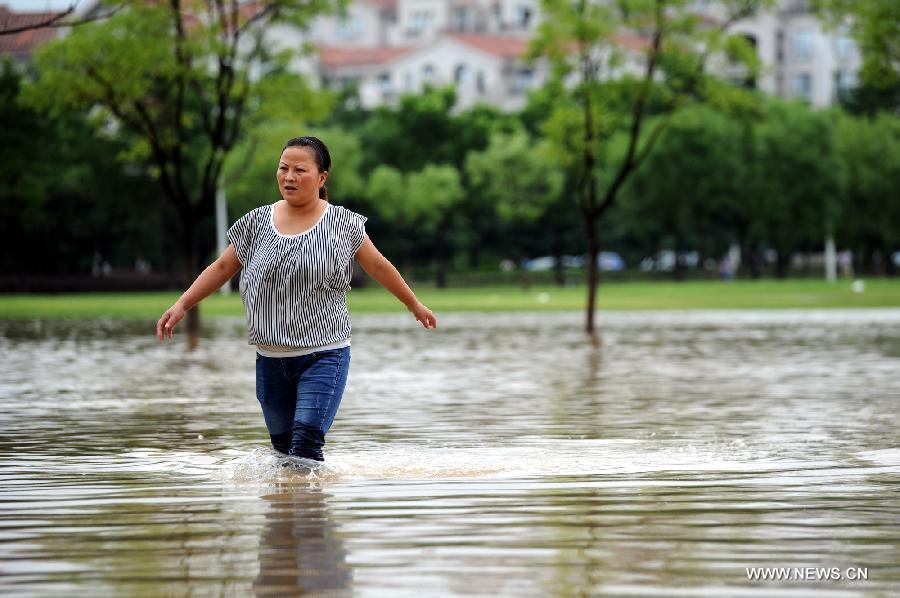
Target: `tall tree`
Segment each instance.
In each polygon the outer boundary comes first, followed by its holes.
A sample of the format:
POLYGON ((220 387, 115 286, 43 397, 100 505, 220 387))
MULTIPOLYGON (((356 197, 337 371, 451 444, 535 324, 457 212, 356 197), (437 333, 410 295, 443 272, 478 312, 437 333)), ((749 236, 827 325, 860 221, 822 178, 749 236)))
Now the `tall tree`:
MULTIPOLYGON (((624 188, 620 204, 614 214, 619 226, 649 249, 667 248, 676 251, 697 250, 706 256, 720 257, 731 244, 739 240, 739 223, 749 196, 743 185, 747 178, 741 152, 741 129, 737 122, 705 106, 696 106, 685 110, 675 117, 648 157, 645 167, 637 171, 624 188)), ((673 273, 678 277, 684 273, 677 263, 673 273)))
MULTIPOLYGON (((60 112, 77 107, 98 107, 98 123, 106 127, 124 127, 134 135, 130 159, 149 162, 179 220, 185 286, 199 274, 200 254, 197 238, 198 224, 212 215, 224 160, 240 138, 246 115, 258 101, 260 83, 271 71, 282 71, 291 51, 274 53, 265 41, 266 27, 280 23, 303 27, 311 17, 332 7, 331 0, 262 0, 241 4, 237 0, 195 1, 128 0, 125 8, 104 22, 83 25, 39 51, 36 58, 39 77, 26 94, 32 104, 60 112)), ((195 347, 199 331, 199 312, 196 307, 187 314, 188 347, 195 347)), ((287 87, 280 92, 290 94, 297 90, 287 87)))
POLYGON ((877 274, 896 274, 896 266, 891 255, 900 249, 900 195, 897 191, 900 180, 900 118, 881 113, 876 119, 842 117, 837 119, 835 142, 845 178, 843 205, 844 209, 835 231, 837 239, 843 246, 852 248, 859 266, 871 268, 877 274))
POLYGON ((31 277, 53 275, 52 284, 66 284, 59 276, 91 273, 96 259, 110 262, 114 268, 131 268, 139 256, 159 265, 166 262, 168 247, 158 233, 168 210, 148 173, 128 169, 117 161, 117 155, 126 148, 125 140, 98 133, 90 121, 88 112, 71 111, 55 117, 21 104, 19 98, 23 75, 7 61, 0 68, 0 236, 3 246, 0 256, 0 272, 16 282, 16 288, 29 289, 31 277))
POLYGON ((820 249, 826 237, 833 232, 840 216, 842 190, 844 181, 833 132, 834 115, 823 112, 814 112, 807 105, 772 100, 765 121, 758 126, 755 133, 756 157, 752 166, 755 171, 753 175, 753 236, 777 252, 776 276, 786 277, 791 256, 798 251, 820 249))
POLYGON ((756 63, 745 40, 727 34, 732 25, 765 4, 767 0, 720 0, 713 3, 723 17, 713 26, 692 10, 692 2, 685 0, 618 0, 614 2, 543 0, 545 18, 539 27, 529 54, 533 58, 546 56, 553 67, 549 85, 560 95, 555 109, 580 114, 580 120, 562 119, 569 127, 566 135, 556 135, 576 191, 576 204, 582 214, 588 241, 588 293, 586 331, 594 336, 594 316, 598 276, 596 264, 599 251, 598 222, 614 203, 627 180, 645 160, 676 111, 690 100, 715 89, 707 84, 707 64, 710 56, 721 54, 743 59, 750 68, 756 63), (616 122, 601 93, 601 80, 622 75, 628 84, 626 122, 627 142, 621 158, 609 162, 606 176, 597 173, 601 137, 610 134, 616 122), (663 114, 649 130, 645 130, 646 119, 651 110, 663 114), (637 53, 643 58, 635 69, 627 60, 637 53))

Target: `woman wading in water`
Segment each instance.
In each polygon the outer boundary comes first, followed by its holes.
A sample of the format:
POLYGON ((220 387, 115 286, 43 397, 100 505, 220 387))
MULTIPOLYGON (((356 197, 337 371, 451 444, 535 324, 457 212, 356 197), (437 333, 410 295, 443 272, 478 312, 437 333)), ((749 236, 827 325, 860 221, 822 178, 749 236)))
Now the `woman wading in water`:
POLYGON ((235 222, 227 232, 228 246, 221 256, 202 272, 182 296, 159 319, 156 332, 160 341, 172 337, 173 329, 189 310, 241 271, 240 292, 245 308, 249 343, 256 346, 256 392, 274 449, 284 454, 322 461, 325 438, 340 404, 347 379, 350 359, 351 329, 345 294, 349 291, 354 257, 364 270, 401 301, 426 329, 436 328, 436 316, 420 302, 393 265, 379 252, 364 231, 365 216, 329 203, 325 184, 332 162, 327 148, 318 138, 306 136, 290 139, 282 151, 276 176, 282 201, 253 209, 235 222))

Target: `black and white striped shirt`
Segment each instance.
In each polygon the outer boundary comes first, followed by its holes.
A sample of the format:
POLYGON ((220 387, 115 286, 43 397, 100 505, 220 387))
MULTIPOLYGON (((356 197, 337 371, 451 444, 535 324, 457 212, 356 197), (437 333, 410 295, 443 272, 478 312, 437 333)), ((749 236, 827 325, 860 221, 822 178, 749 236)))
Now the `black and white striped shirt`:
POLYGON ((307 348, 331 345, 350 338, 351 326, 346 304, 346 293, 350 288, 353 258, 364 241, 366 217, 345 208, 329 203, 318 222, 309 230, 293 235, 283 235, 274 227, 274 204, 257 207, 236 221, 227 232, 227 239, 234 247, 242 268, 239 289, 245 307, 249 344, 269 346, 307 348))

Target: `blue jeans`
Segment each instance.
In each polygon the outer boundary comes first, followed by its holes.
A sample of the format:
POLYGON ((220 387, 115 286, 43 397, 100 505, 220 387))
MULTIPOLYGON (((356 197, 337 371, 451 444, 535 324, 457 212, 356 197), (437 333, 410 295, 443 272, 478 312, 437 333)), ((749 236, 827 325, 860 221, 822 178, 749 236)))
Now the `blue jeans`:
POLYGON ((350 346, 295 357, 273 358, 256 354, 256 391, 274 449, 282 453, 321 461, 325 460, 321 449, 325 443, 325 435, 331 426, 341 401, 349 370, 350 346))

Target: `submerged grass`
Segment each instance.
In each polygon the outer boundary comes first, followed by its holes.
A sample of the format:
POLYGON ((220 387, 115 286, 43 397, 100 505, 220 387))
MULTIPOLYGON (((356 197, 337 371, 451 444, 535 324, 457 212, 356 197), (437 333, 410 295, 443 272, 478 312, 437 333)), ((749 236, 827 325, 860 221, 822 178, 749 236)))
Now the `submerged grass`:
MULTIPOLYGON (((843 280, 833 284, 815 280, 703 281, 679 282, 621 282, 601 284, 597 294, 597 309, 605 310, 774 309, 900 307, 900 280, 886 279, 866 279, 864 292, 854 292, 850 281, 843 280)), ((112 317, 131 318, 158 318, 181 294, 176 292, 136 293, 18 294, 0 295, 0 318, 112 317)), ((582 310, 586 307, 588 289, 583 286, 488 287, 439 289, 415 286, 417 297, 437 313, 459 311, 582 310)), ((406 308, 375 282, 368 287, 355 289, 347 295, 351 313, 402 313, 406 308)), ((227 296, 216 293, 202 302, 202 312, 209 316, 242 316, 243 307, 237 291, 227 296)))

